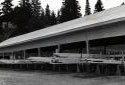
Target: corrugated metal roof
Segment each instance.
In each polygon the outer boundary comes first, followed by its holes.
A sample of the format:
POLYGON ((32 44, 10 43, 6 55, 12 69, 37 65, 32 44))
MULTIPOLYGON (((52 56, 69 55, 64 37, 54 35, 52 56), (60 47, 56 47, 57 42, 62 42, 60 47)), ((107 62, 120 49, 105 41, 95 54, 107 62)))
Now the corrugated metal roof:
POLYGON ((63 23, 49 27, 48 27, 44 29, 39 30, 32 32, 22 35, 12 38, 6 40, 1 43, 0 42, 0 47, 4 47, 8 46, 22 43, 34 40, 35 39, 42 38, 40 39, 47 37, 47 36, 51 37, 50 36, 65 32, 66 31, 68 31, 78 29, 78 27, 83 27, 81 28, 85 29, 85 27, 91 25, 104 22, 116 19, 123 18, 125 17, 125 5, 121 6, 120 6, 113 8, 97 13, 87 16, 73 20, 63 23))

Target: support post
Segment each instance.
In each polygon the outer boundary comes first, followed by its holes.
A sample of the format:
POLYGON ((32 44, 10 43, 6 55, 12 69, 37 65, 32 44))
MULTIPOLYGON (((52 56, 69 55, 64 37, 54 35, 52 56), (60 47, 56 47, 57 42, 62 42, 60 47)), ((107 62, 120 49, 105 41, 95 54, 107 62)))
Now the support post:
POLYGON ((38 48, 38 55, 40 58, 41 54, 41 50, 42 49, 38 48))
POLYGON ((69 65, 68 64, 64 64, 66 65, 66 71, 69 72, 69 65))
POLYGON ((88 62, 86 65, 86 69, 89 74, 90 71, 90 64, 88 62))
POLYGON ((105 44, 104 49, 104 54, 107 55, 107 46, 105 44))
POLYGON ((124 63, 124 52, 122 52, 122 61, 121 61, 123 65, 124 63))
POLYGON ((89 51, 89 40, 87 40, 86 43, 86 50, 87 54, 91 53, 89 51))
POLYGON ((52 70, 55 71, 55 64, 52 64, 52 70))
POLYGON ((57 45, 56 53, 60 53, 60 44, 57 45))
POLYGON ((13 60, 13 52, 11 52, 11 54, 10 59, 13 60))
POLYGON ((14 65, 15 56, 13 51, 12 54, 13 63, 14 65))
POLYGON ((117 75, 121 75, 120 65, 117 65, 116 69, 116 73, 117 75))
POLYGON ((26 50, 22 51, 24 52, 24 61, 26 58, 26 50))
POLYGON ((77 63, 77 73, 80 73, 79 63, 78 65, 77 63))
POLYGON ((100 69, 100 65, 98 63, 96 66, 96 74, 101 74, 100 69))
POLYGON ((4 58, 4 52, 3 54, 3 60, 4 58))

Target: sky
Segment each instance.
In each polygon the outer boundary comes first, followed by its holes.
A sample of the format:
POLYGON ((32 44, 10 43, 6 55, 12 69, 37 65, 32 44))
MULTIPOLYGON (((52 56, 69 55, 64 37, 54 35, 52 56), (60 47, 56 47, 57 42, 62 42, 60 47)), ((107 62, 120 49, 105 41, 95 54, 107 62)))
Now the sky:
MULTIPOLYGON (((56 12, 59 10, 62 4, 62 0, 41 0, 41 4, 44 9, 48 3, 49 5, 51 10, 54 10, 56 12)), ((125 3, 125 0, 102 0, 103 4, 105 9, 107 9, 121 5, 124 1, 125 3)), ((86 0, 78 0, 81 7, 81 13, 84 14, 84 12, 86 0)), ((93 11, 94 10, 94 6, 97 1, 98 0, 89 0, 91 9, 93 11)), ((18 4, 19 0, 13 0, 13 4, 16 5, 18 4)), ((0 3, 4 1, 5 0, 0 0, 0 3)))

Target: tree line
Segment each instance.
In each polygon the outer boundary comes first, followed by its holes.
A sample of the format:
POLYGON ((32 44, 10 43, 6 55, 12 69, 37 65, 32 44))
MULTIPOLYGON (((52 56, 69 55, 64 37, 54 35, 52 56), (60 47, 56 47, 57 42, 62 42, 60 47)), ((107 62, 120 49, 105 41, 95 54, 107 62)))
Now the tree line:
MULTIPOLYGON (((80 8, 79 1, 77 0, 64 0, 62 1, 62 5, 60 9, 58 10, 57 14, 53 11, 55 10, 50 10, 50 8, 48 4, 47 4, 45 9, 42 8, 40 0, 20 0, 18 5, 17 6, 13 6, 12 1, 14 0, 5 0, 1 3, 0 16, 0 25, 1 23, 0 32, 0 41, 2 41, 8 39, 8 38, 16 36, 30 32, 54 25, 61 23, 78 18, 80 18, 82 15, 80 11, 81 11, 81 6, 80 8), (10 22, 13 26, 12 27, 8 25, 10 25, 10 22), (4 27, 3 29, 3 24, 5 24, 4 27)), ((97 4, 96 2, 95 7, 94 13, 99 12, 104 10, 104 8, 103 4, 101 0, 97 0, 97 4)), ((86 0, 85 12, 85 16, 92 14, 89 2, 89 0, 86 0)))

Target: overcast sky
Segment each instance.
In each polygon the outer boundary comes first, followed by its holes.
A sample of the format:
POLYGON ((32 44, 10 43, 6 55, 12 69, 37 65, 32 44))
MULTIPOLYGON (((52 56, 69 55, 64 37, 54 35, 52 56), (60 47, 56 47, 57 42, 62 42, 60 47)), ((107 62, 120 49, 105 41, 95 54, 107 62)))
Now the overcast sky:
MULTIPOLYGON (((60 8, 62 4, 62 0, 41 0, 42 7, 45 8, 47 3, 48 4, 50 5, 50 9, 56 11, 60 8)), ((107 9, 121 5, 122 2, 125 2, 125 0, 102 0, 103 4, 105 9, 107 9)), ((85 4, 86 0, 78 0, 81 7, 81 13, 84 14, 85 4)), ((94 6, 97 1, 98 0, 89 0, 91 8, 92 8, 92 12, 94 10, 94 6)), ((13 0, 13 2, 16 6, 17 5, 19 0, 13 0)), ((4 1, 5 0, 0 0, 0 3, 4 1)))

